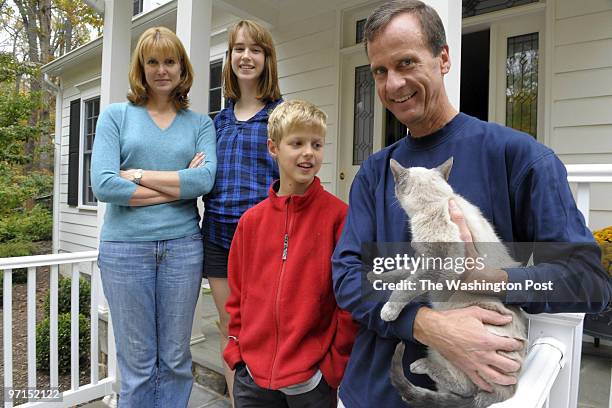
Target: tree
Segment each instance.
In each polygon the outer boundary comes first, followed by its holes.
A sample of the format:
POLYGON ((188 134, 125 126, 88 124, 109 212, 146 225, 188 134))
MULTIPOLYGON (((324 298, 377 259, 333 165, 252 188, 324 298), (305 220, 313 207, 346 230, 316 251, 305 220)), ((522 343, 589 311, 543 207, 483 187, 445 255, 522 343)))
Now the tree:
MULTIPOLYGON (((11 51, 14 59, 18 62, 27 63, 32 67, 37 68, 89 41, 91 31, 96 31, 100 34, 102 23, 101 18, 81 0, 0 0, 0 23, 1 27, 12 43, 11 51)), ((32 128, 50 120, 54 102, 43 86, 43 78, 38 69, 27 73, 17 73, 14 78, 15 89, 19 91, 23 88, 34 97, 41 98, 40 103, 30 113, 27 125, 32 128)), ((24 147, 25 155, 34 159, 36 149, 51 144, 51 133, 37 138, 27 138, 24 147)), ((52 163, 48 156, 42 155, 39 162, 32 160, 25 162, 26 168, 45 167, 51 169, 52 163)))

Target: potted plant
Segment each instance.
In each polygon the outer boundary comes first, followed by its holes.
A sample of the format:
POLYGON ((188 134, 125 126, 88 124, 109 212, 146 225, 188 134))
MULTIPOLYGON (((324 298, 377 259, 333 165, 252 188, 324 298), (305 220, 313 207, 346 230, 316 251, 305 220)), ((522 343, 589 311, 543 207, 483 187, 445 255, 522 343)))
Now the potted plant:
MULTIPOLYGON (((589 314, 585 315, 584 326, 584 333, 593 336, 595 340, 595 346, 599 346, 600 338, 612 340, 612 306, 608 306, 604 311, 598 314, 589 314)), ((612 277, 612 226, 607 227, 593 232, 593 234, 602 251, 602 264, 609 275, 612 277)))

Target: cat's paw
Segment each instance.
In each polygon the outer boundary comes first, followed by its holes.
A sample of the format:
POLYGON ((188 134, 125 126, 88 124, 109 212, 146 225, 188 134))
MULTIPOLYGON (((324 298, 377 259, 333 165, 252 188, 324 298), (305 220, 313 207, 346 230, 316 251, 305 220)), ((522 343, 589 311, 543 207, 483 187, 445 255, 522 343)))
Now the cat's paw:
POLYGON ((426 359, 422 358, 413 362, 410 366, 410 371, 415 374, 428 374, 428 372, 427 367, 428 367, 426 359))
POLYGON ((391 302, 387 302, 383 307, 380 314, 381 315, 381 319, 388 322, 390 321, 394 321, 398 316, 402 309, 395 304, 396 303, 391 302))

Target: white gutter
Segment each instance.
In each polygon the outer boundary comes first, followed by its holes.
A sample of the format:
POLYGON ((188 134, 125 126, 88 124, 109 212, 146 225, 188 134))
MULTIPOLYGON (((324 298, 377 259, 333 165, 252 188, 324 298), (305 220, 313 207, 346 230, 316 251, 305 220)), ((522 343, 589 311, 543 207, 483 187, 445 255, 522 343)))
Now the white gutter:
POLYGON ((59 220, 60 192, 61 151, 62 108, 63 94, 63 90, 61 86, 61 81, 59 86, 49 80, 48 74, 45 73, 43 77, 45 83, 48 87, 56 96, 56 107, 54 149, 53 200, 52 252, 56 255, 59 251, 59 220))

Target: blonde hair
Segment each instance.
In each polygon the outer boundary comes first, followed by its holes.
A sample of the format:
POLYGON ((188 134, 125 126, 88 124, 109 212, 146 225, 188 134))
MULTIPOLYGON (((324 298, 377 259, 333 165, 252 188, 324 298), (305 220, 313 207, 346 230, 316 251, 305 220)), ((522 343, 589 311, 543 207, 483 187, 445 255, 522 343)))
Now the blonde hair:
POLYGON ((322 110, 310 102, 299 100, 292 100, 283 102, 276 107, 269 116, 268 121, 268 138, 278 146, 285 135, 298 130, 310 130, 325 136, 327 128, 326 124, 327 116, 322 110))
POLYGON ((186 51, 179 38, 172 31, 165 27, 160 26, 147 29, 140 37, 133 53, 129 71, 129 76, 130 90, 127 96, 128 100, 136 105, 145 105, 149 99, 148 88, 146 81, 144 70, 145 60, 144 62, 145 55, 158 52, 165 55, 170 55, 176 58, 181 67, 181 79, 179 83, 173 91, 171 97, 176 110, 185 109, 189 106, 188 94, 193 82, 193 69, 186 51))
POLYGON ((270 32, 256 22, 249 20, 242 20, 237 23, 229 30, 228 41, 228 57, 223 69, 223 88, 225 96, 230 99, 236 101, 240 99, 241 95, 237 77, 233 71, 231 65, 231 58, 234 46, 236 42, 238 33, 240 29, 244 28, 247 35, 259 46, 264 50, 265 58, 263 71, 259 78, 256 97, 261 100, 267 102, 275 101, 281 97, 278 81, 277 60, 275 48, 270 32))

